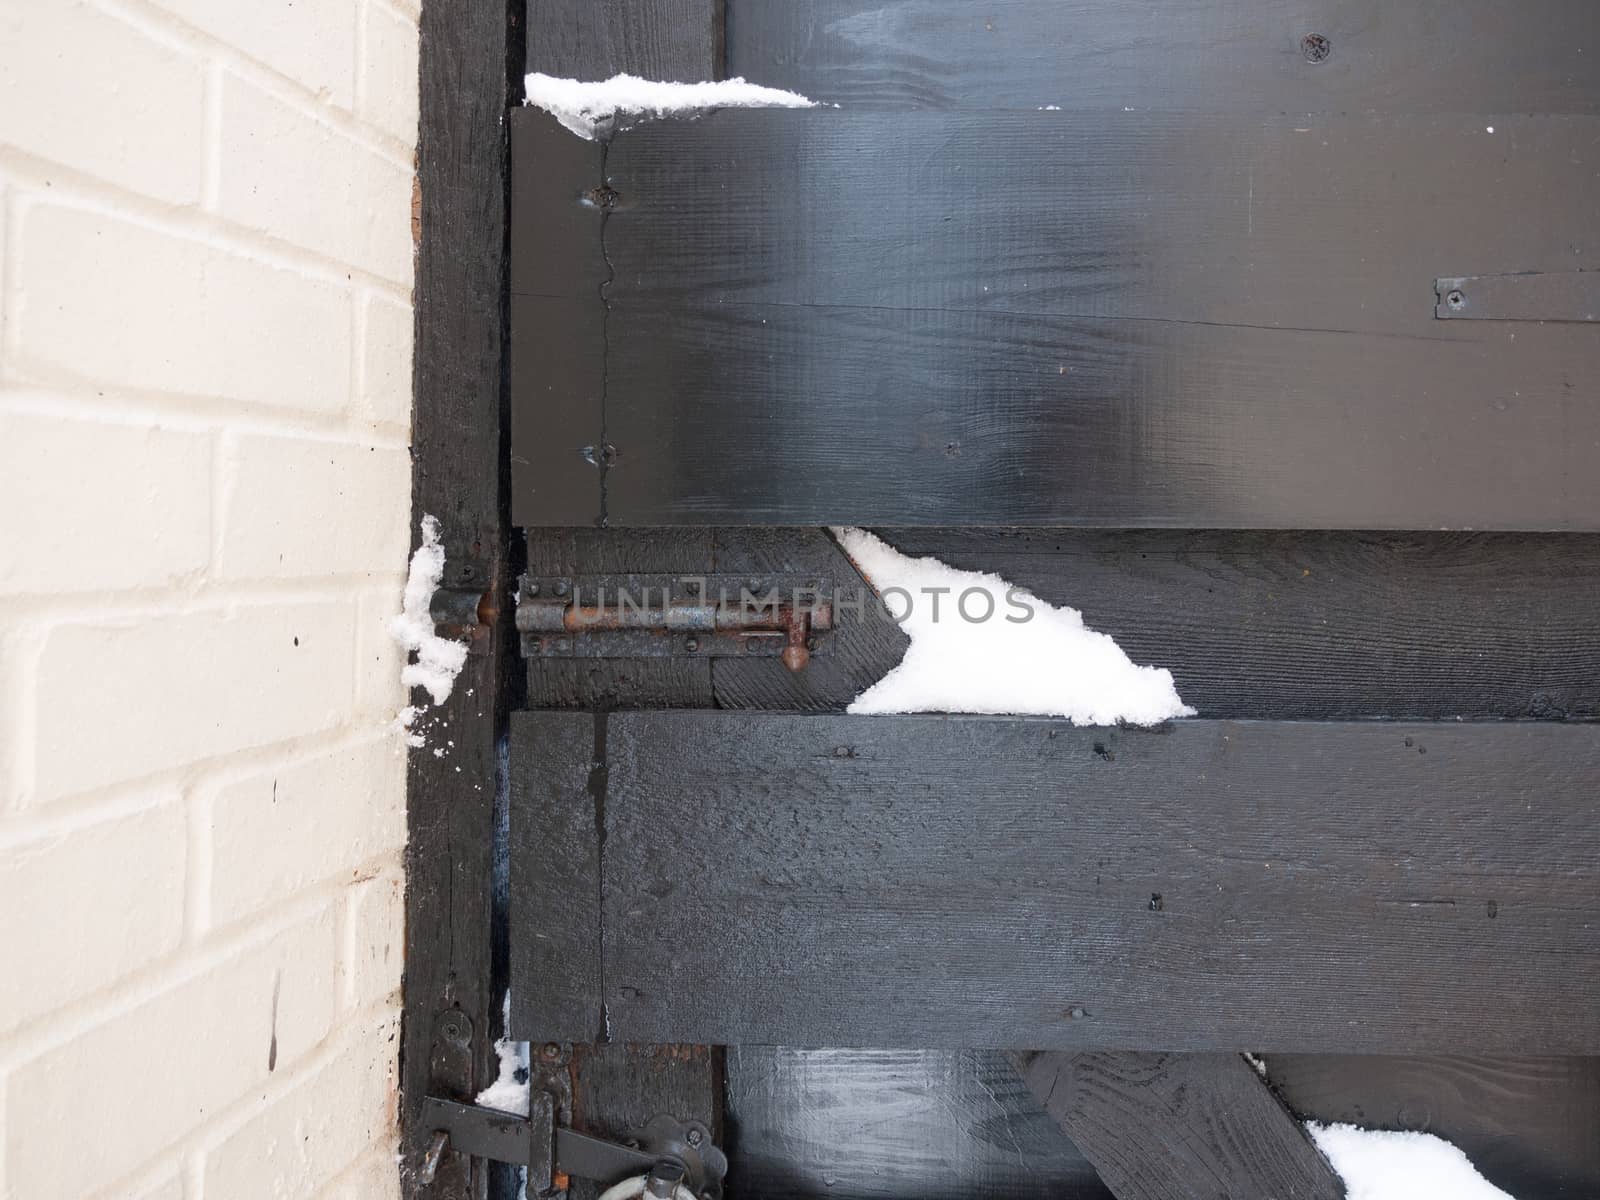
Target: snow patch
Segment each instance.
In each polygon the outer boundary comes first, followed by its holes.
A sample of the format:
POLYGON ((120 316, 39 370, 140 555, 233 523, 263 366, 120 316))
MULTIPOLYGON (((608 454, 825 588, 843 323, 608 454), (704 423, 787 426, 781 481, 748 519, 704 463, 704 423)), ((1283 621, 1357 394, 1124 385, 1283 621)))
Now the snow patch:
POLYGON ((1259 1056, 1251 1053, 1246 1052, 1243 1056, 1246 1061, 1258 1074, 1263 1079, 1268 1079, 1268 1070, 1265 1060, 1259 1056))
POLYGON ((1436 1136, 1427 1133, 1366 1130, 1349 1124, 1324 1125, 1308 1121, 1305 1126, 1316 1144, 1346 1184, 1347 1200, 1515 1200, 1509 1194, 1485 1180, 1460 1149, 1436 1136))
POLYGON ((934 712, 1057 715, 1079 725, 1152 724, 1196 713, 1182 702, 1169 670, 1134 664, 1110 636, 1087 628, 1078 610, 1048 604, 996 575, 956 569, 932 558, 907 557, 865 530, 842 528, 832 532, 879 594, 912 640, 903 661, 849 705, 848 712, 864 714, 934 712))
POLYGON ((795 92, 752 84, 741 78, 713 82, 681 83, 654 81, 623 73, 599 82, 553 77, 536 71, 525 76, 526 103, 549 111, 567 130, 592 141, 598 133, 607 133, 618 116, 646 118, 713 108, 740 107, 772 107, 801 108, 816 107, 816 103, 795 92))
MULTIPOLYGON (((498 1075, 495 1081, 476 1095, 475 1100, 479 1105, 526 1117, 530 1109, 530 1048, 528 1042, 515 1042, 503 1037, 496 1040, 495 1048, 499 1061, 498 1075)), ((510 1026, 510 994, 508 989, 503 1000, 503 1026, 510 1026)))
MULTIPOLYGON (((423 687, 435 705, 447 700, 466 659, 467 644, 437 636, 431 612, 432 599, 442 580, 446 557, 439 535, 439 523, 433 515, 424 515, 421 522, 422 543, 413 554, 403 596, 402 612, 389 625, 391 635, 414 659, 403 667, 400 680, 408 688, 423 687)), ((421 734, 413 731, 414 723, 424 710, 423 706, 408 705, 397 714, 395 727, 405 733, 409 745, 419 747, 425 743, 421 734)))

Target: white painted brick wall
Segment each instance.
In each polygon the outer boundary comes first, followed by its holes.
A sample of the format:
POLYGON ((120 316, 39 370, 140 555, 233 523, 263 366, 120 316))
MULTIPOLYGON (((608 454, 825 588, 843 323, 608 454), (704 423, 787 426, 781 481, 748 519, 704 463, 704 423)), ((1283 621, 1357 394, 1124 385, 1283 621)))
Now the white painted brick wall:
POLYGON ((417 113, 417 0, 0 0, 0 823, 0 1199, 250 1200, 263 1196, 379 1198, 396 1195, 394 1115, 403 922, 404 758, 387 724, 404 699, 384 622, 396 607, 410 536, 411 196, 417 113))

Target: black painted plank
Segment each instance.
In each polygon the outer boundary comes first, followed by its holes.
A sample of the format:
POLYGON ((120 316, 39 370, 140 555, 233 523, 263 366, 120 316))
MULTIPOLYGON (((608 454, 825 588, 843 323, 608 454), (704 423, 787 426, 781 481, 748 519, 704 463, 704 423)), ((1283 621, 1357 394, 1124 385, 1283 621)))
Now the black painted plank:
MULTIPOLYGON (((1600 121, 1583 118, 1505 118, 1494 135, 1467 118, 1261 120, 1134 113, 1094 119, 1063 113, 861 113, 727 110, 692 122, 648 122, 613 139, 605 169, 622 199, 606 218, 605 441, 616 448, 605 511, 613 524, 1059 524, 1252 528, 1600 529, 1600 416, 1583 383, 1600 363, 1600 330, 1571 325, 1435 321, 1433 286, 1444 262, 1488 263, 1472 270, 1554 269, 1583 263, 1600 208, 1600 169, 1586 154, 1600 121)), ((534 392, 514 387, 517 454, 579 458, 575 445, 537 449, 552 405, 573 423, 599 429, 603 416, 588 390, 534 392)), ((540 495, 517 486, 513 512, 525 525, 589 523, 598 517, 593 495, 576 488, 540 495)), ((592 308, 577 299, 545 311, 580 342, 592 308)), ((543 217, 519 208, 519 230, 543 217)))
POLYGON ((728 1050, 727 1083, 731 1194, 773 1200, 902 1200, 1112 1200, 1091 1166, 1047 1116, 1001 1053, 976 1051, 800 1049, 746 1045, 728 1050))
MULTIPOLYGON (((605 876, 605 980, 612 1035, 623 1040, 813 1045, 1338 1052, 1574 1053, 1600 1048, 1600 1019, 1582 983, 1596 976, 1600 831, 1592 820, 1591 783, 1600 764, 1600 727, 1583 725, 1179 722, 1160 732, 1075 729, 1045 720, 906 717, 867 718, 657 712, 611 717, 607 860, 632 867, 605 876)), ((516 997, 518 1029, 539 1038, 540 983, 516 997)), ((518 805, 542 803, 539 779, 517 781, 518 805)), ((535 736, 546 716, 525 714, 513 736, 535 736)))
POLYGON ((537 803, 518 793, 510 828, 510 856, 520 886, 512 889, 509 919, 515 939, 512 991, 515 996, 530 986, 529 978, 560 981, 541 987, 540 1040, 582 1042, 607 1040, 602 1010, 604 981, 601 960, 601 823, 606 793, 605 718, 583 713, 548 714, 537 731, 512 739, 511 777, 521 783, 538 778, 537 803))
MULTIPOLYGON (((511 468, 512 490, 581 499, 590 511, 576 525, 604 524, 607 451, 604 358, 608 333, 606 292, 612 273, 602 254, 601 233, 609 217, 602 185, 604 148, 573 137, 546 116, 522 111, 511 115, 531 131, 513 155, 514 197, 537 195, 546 219, 512 239, 510 269, 515 288, 536 277, 535 290, 563 301, 513 299, 513 323, 534 328, 526 350, 519 339, 511 354, 512 391, 534 399, 518 411, 535 422, 533 435, 514 439, 511 468), (582 311, 576 321, 556 317, 553 303, 576 304, 582 311), (590 397, 588 409, 574 409, 560 401, 576 393, 590 397)), ((543 0, 529 7, 527 69, 567 77, 602 79, 621 72, 657 79, 694 81, 722 77, 722 0, 543 0)), ((663 1113, 703 1122, 720 1138, 722 1052, 709 1046, 645 1047, 609 1042, 601 1012, 570 1051, 571 1120, 578 1129, 620 1141, 635 1138, 648 1119, 663 1113)), ((708 665, 661 659, 653 662, 528 663, 529 703, 609 709, 633 704, 706 706, 713 702, 708 665)), ((526 538, 528 567, 558 573, 705 571, 713 548, 707 532, 528 529, 526 538)), ((600 915, 550 895, 548 902, 512 915, 514 947, 570 915, 579 929, 600 915)), ((603 716, 590 719, 591 823, 605 795, 606 757, 603 716)), ((554 848, 522 844, 513 869, 538 869, 554 848)), ((587 987, 581 953, 551 968, 562 978, 587 987)), ((568 1189, 569 1200, 593 1200, 603 1189, 597 1181, 574 1179, 568 1189)), ((603 844, 594 845, 595 885, 604 866, 603 844)), ((559 777, 534 767, 549 786, 559 777)), ((573 716, 578 741, 586 718, 573 716)), ((522 959, 513 952, 513 975, 522 959)))
POLYGON ((527 69, 565 77, 597 81, 624 72, 652 79, 693 82, 723 77, 722 0, 538 0, 531 10, 527 41, 527 69))
POLYGON ((1407 1056, 1281 1055, 1266 1060, 1268 1078, 1290 1107, 1302 1116, 1328 1122, 1350 1122, 1364 1127, 1431 1132, 1459 1147, 1487 1179, 1513 1196, 1533 1200, 1585 1200, 1600 1194, 1600 1058, 1510 1058, 1443 1056, 1407 1056))
MULTIPOLYGON (((1451 344, 1486 335, 1435 319, 1438 276, 1573 271, 1593 263, 1600 233, 1600 118, 1540 116, 1289 117, 1159 113, 977 112, 874 112, 744 109, 638 126, 613 138, 604 168, 620 198, 605 228, 605 255, 617 275, 608 295, 619 304, 807 305, 1151 320, 1425 337, 1451 344)), ((1584 346, 1600 346, 1600 330, 1579 330, 1584 346)))
POLYGON ((507 8, 497 0, 470 0, 448 6, 428 5, 420 18, 419 239, 416 267, 412 512, 437 516, 453 582, 468 565, 494 596, 499 615, 483 653, 470 655, 448 701, 428 715, 451 732, 450 754, 411 753, 407 773, 408 824, 400 1172, 406 1196, 456 1200, 484 1196, 488 1174, 458 1155, 447 1155, 432 1186, 422 1186, 413 1173, 433 1131, 417 1117, 428 1092, 466 1101, 495 1076, 494 1019, 499 1007, 491 942, 499 737, 507 708, 516 640, 510 617, 509 541, 502 480, 507 217, 506 134, 502 118, 509 98, 507 8), (464 1049, 439 1037, 438 1016, 454 1009, 470 1023, 471 1041, 464 1049))
POLYGON ((995 572, 1046 600, 1080 609, 1088 626, 1111 635, 1135 661, 1170 668, 1181 695, 1205 717, 1304 719, 1600 718, 1600 538, 1582 534, 1521 534, 879 529, 889 544, 912 556, 932 556, 964 569, 995 572))
POLYGON ((1345 1187, 1268 1085, 1239 1054, 1016 1053, 1012 1060, 1038 1101, 1094 1165, 1117 1200, 1277 1200, 1344 1200, 1345 1187))
POLYGON ((1600 10, 1586 0, 1292 0, 1270 3, 1263 0, 1147 0, 1138 4, 1107 4, 1092 0, 994 0, 980 5, 961 0, 729 0, 728 72, 850 107, 935 106, 978 108, 1158 109, 1269 114, 1285 112, 1600 112, 1592 55, 1600 41, 1600 10), (1308 33, 1325 36, 1331 54, 1322 62, 1309 62, 1303 42, 1308 33))

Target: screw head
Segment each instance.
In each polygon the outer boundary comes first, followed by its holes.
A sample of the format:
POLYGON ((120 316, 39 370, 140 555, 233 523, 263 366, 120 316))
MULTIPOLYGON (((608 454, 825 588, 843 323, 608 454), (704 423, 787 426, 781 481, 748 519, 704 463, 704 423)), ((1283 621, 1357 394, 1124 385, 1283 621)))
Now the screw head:
POLYGON ((566 580, 556 580, 552 586, 552 590, 555 595, 559 597, 565 597, 571 588, 566 580))
POLYGON ((698 639, 691 637, 686 640, 685 648, 688 652, 693 653, 698 651, 700 647, 698 639))
POLYGON ((540 591, 540 585, 538 581, 533 580, 529 580, 524 583, 523 591, 526 595, 533 596, 539 595, 540 591))
POLYGON ((1331 55, 1331 42, 1326 36, 1316 33, 1308 33, 1301 40, 1301 47, 1303 55, 1308 62, 1316 64, 1327 61, 1331 55))
POLYGON ((1463 291, 1459 289, 1453 289, 1446 294, 1446 303, 1449 308, 1454 311, 1459 311, 1465 308, 1466 304, 1466 297, 1463 291))
POLYGON ((691 1128, 687 1131, 686 1138, 687 1144, 693 1148, 697 1148, 703 1143, 704 1137, 700 1130, 691 1128))

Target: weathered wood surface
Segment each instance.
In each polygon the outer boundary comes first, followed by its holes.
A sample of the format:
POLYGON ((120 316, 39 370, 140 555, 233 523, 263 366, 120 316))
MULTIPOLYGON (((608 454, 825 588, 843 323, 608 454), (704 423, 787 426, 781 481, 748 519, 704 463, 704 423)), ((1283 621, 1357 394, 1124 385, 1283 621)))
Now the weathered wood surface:
MULTIPOLYGON (((1348 1122, 1366 1127, 1430 1132, 1458 1146, 1485 1178, 1519 1200, 1587 1200, 1600 1192, 1600 1059, 1410 1056, 1280 1055, 1266 1060, 1267 1076, 1296 1114, 1326 1122, 1348 1122)), ((1502 1019, 1518 1019, 1508 1011, 1502 1019)))
POLYGON ((1414 0, 1401 6, 1382 0, 1206 0, 1161 0, 1109 5, 1092 0, 996 0, 977 6, 965 0, 730 0, 727 25, 728 72, 851 108, 911 107, 1137 109, 1249 113, 1600 112, 1591 54, 1600 37, 1600 10, 1586 0, 1414 0), (1309 33, 1326 37, 1331 53, 1323 62, 1309 62, 1302 41, 1309 33))
POLYGON ((809 1050, 749 1045, 729 1048, 727 1058, 727 1120, 729 1135, 731 1194, 773 1200, 823 1200, 828 1197, 885 1200, 1112 1200, 1085 1158, 1060 1131, 1000 1052, 844 1049, 809 1050))
POLYGON ((1305 1130, 1251 1066, 1238 1054, 1191 1054, 1019 1052, 1011 1058, 1037 1100, 1093 1164, 1118 1200, 1344 1200, 1345 1187, 1311 1142, 1305 1130))
MULTIPOLYGON (((570 980, 577 994, 600 997, 599 957, 582 949, 600 939, 598 893, 604 846, 596 839, 590 859, 562 863, 555 852, 565 837, 595 832, 605 809, 608 767, 604 710, 624 705, 705 706, 713 701, 707 664, 673 660, 571 663, 546 660, 527 665, 527 703, 536 706, 585 706, 603 714, 577 720, 592 729, 589 758, 564 765, 535 756, 517 770, 544 773, 553 788, 583 788, 589 807, 547 809, 510 825, 512 867, 542 872, 539 897, 513 897, 510 927, 513 946, 525 939, 549 976, 570 980)), ((575 423, 562 398, 578 393, 605 404, 604 354, 609 330, 603 286, 611 276, 601 251, 600 232, 608 218, 603 196, 582 194, 544 205, 553 219, 518 240, 560 284, 558 302, 513 298, 513 321, 531 327, 532 337, 513 344, 509 365, 512 391, 533 397, 537 444, 569 448, 545 475, 530 475, 520 443, 511 446, 510 486, 549 495, 594 497, 596 510, 580 525, 605 524, 606 430, 575 423), (577 329, 553 312, 554 304, 581 304, 583 316, 577 329)), ((620 72, 656 79, 695 81, 722 77, 722 0, 544 0, 528 7, 527 69, 565 77, 600 80, 620 72)), ((642 1046, 614 1042, 592 1004, 551 1011, 573 1042, 567 1062, 573 1127, 598 1136, 627 1141, 658 1113, 704 1122, 721 1140, 721 1049, 708 1045, 642 1046)), ((705 531, 609 531, 583 528, 526 530, 527 568, 552 574, 673 571, 703 573, 713 549, 705 531)), ((549 123, 534 146, 513 157, 514 191, 602 183, 601 148, 549 123)), ((595 1181, 574 1179, 568 1200, 594 1200, 603 1189, 595 1181)))
POLYGON ((1304 719, 1600 718, 1600 538, 1579 534, 1517 534, 889 529, 877 532, 910 556, 931 555, 960 568, 994 572, 1048 601, 1079 608, 1089 626, 1113 636, 1134 661, 1171 668, 1181 695, 1205 717, 1304 719))
POLYGON ((456 1200, 485 1196, 490 1170, 449 1154, 431 1187, 420 1184, 413 1173, 432 1131, 415 1120, 428 1092, 466 1101, 495 1077, 494 1023, 500 1008, 491 935, 496 915, 493 885, 499 738, 509 706, 516 641, 510 622, 509 534, 501 462, 505 399, 507 147, 502 115, 510 98, 507 8, 497 0, 471 0, 450 6, 428 5, 420 20, 419 236, 414 296, 416 309, 412 512, 437 516, 449 566, 448 585, 492 591, 499 614, 485 653, 469 656, 448 702, 428 712, 427 725, 450 730, 450 756, 411 753, 407 773, 408 844, 401 1108, 401 1173, 406 1196, 456 1200), (449 1009, 470 1021, 470 1040, 458 1045, 440 1037, 438 1017, 449 1009))
MULTIPOLYGON (((728 1115, 737 1193, 779 1200, 820 1200, 841 1195, 879 1198, 927 1196, 945 1200, 1109 1200, 1087 1162, 1022 1085, 1002 1051, 820 1050, 747 1046, 729 1050, 727 1064, 728 1115)), ((1273 1055, 1266 1063, 1272 1085, 1299 1118, 1433 1132, 1461 1148, 1486 1178, 1520 1200, 1588 1200, 1600 1192, 1600 1059, 1313 1055, 1273 1055)))
POLYGON ((722 0, 533 0, 529 7, 526 53, 527 70, 582 80, 603 80, 621 72, 652 79, 691 82, 722 78, 724 60, 722 0))
MULTIPOLYGON (((604 158, 613 207, 584 215, 605 261, 603 365, 603 390, 515 384, 516 518, 525 525, 593 523, 601 514, 600 473, 584 461, 584 447, 612 446, 603 513, 612 524, 1060 524, 1253 528, 1600 529, 1600 414, 1583 385, 1600 360, 1600 330, 1580 325, 1435 321, 1433 280, 1470 261, 1474 272, 1580 269, 1588 261, 1600 211, 1600 169, 1586 157, 1600 118, 1572 117, 1479 117, 1265 117, 1138 113, 724 111, 692 121, 650 122, 615 136, 604 158), (573 485, 539 491, 528 481, 572 478, 573 485)), ((537 337, 585 351, 596 305, 571 278, 544 272, 534 229, 569 216, 599 182, 587 159, 572 178, 519 188, 512 250, 518 346, 537 308, 537 337)), ((547 115, 521 112, 513 124, 518 147, 551 136, 547 115)))
MULTIPOLYGON (((1600 768, 1600 726, 1535 723, 1307 723, 1183 721, 1159 731, 1080 730, 1046 720, 652 712, 610 716, 602 914, 606 1020, 618 1040, 805 1045, 1342 1052, 1594 1053, 1600 1046, 1600 1012, 1588 1001, 1600 958, 1600 829, 1592 819, 1592 782, 1600 768)), ((513 824, 533 806, 592 805, 591 796, 548 786, 566 759, 590 757, 593 731, 571 714, 519 714, 512 737, 539 740, 546 770, 514 779, 513 824)), ((543 1038, 541 1011, 560 979, 540 978, 514 946, 515 1024, 521 1036, 543 1038)), ((514 856, 513 891, 530 885, 514 856)))

